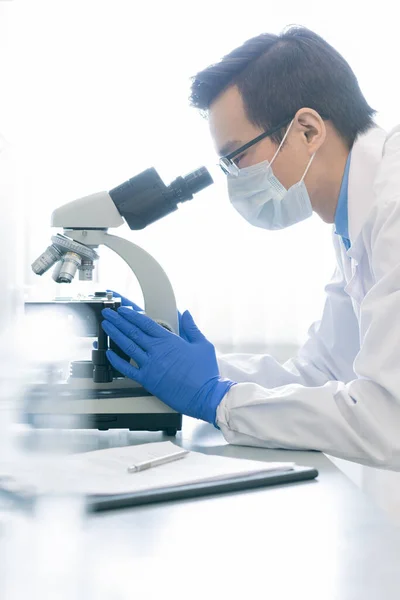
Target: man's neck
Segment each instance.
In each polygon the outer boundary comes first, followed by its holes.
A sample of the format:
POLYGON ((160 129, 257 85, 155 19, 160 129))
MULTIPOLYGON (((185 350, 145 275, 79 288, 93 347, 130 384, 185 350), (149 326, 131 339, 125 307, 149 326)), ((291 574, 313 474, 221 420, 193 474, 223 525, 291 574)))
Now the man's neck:
POLYGON ((334 223, 336 210, 346 164, 350 150, 345 142, 335 133, 331 133, 329 141, 320 158, 323 165, 321 175, 321 184, 315 194, 313 200, 313 209, 325 223, 334 223))

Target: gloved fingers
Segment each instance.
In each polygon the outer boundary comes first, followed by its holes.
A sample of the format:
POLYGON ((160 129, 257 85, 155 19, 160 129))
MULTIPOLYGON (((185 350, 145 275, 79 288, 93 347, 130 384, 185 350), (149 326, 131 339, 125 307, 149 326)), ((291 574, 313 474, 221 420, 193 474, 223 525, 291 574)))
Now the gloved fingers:
MULTIPOLYGON (((131 307, 136 311, 140 312, 144 312, 144 310, 139 306, 132 301, 113 290, 108 289, 105 291, 112 293, 114 297, 115 296, 121 298, 122 306, 125 307, 131 307)), ((180 332, 180 337, 181 337, 187 341, 188 341, 181 325, 182 314, 178 311, 178 320, 180 332)))
POLYGON ((114 297, 115 296, 121 298, 122 306, 126 306, 131 307, 136 311, 142 312, 144 310, 143 309, 133 302, 127 298, 115 291, 106 289, 108 290, 105 291, 112 293, 114 297))
POLYGON ((200 331, 195 323, 193 318, 189 311, 186 310, 182 315, 180 323, 182 332, 185 336, 185 339, 189 342, 195 343, 198 342, 205 341, 206 339, 202 332, 200 331))
MULTIPOLYGON (((152 346, 154 340, 145 333, 139 328, 133 324, 123 316, 119 314, 115 311, 110 309, 104 309, 102 313, 106 320, 110 322, 131 340, 133 341, 145 350, 152 346)), ((125 309, 130 313, 134 313, 135 311, 131 309, 125 309)))
POLYGON ((109 321, 106 320, 102 322, 102 328, 106 333, 119 347, 126 354, 130 357, 135 360, 139 367, 144 365, 148 359, 146 352, 144 352, 142 348, 137 345, 137 343, 128 337, 123 333, 114 325, 109 321))
POLYGON ((178 315, 179 333, 180 337, 186 341, 189 341, 182 325, 182 315, 178 310, 178 315))
POLYGON ((135 311, 125 307, 118 308, 118 314, 127 320, 138 328, 143 332, 149 336, 156 338, 163 338, 176 334, 173 334, 169 331, 157 323, 152 319, 146 315, 135 311))
POLYGON ((109 361, 116 370, 124 375, 129 378, 141 384, 142 382, 142 378, 140 370, 129 363, 123 359, 114 352, 112 350, 108 350, 106 354, 109 361))

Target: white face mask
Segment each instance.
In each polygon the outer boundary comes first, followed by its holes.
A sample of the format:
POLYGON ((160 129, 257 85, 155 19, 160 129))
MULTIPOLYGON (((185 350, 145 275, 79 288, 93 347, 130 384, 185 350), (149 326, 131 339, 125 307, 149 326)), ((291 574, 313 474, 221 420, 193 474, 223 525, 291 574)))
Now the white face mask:
POLYGON ((308 192, 304 183, 304 179, 315 155, 313 154, 300 181, 292 186, 287 190, 274 175, 272 169, 272 164, 280 150, 293 124, 292 120, 281 143, 271 161, 266 161, 240 169, 237 176, 228 175, 228 192, 230 201, 236 210, 252 225, 271 230, 282 229, 301 221, 311 216, 313 211, 308 192))

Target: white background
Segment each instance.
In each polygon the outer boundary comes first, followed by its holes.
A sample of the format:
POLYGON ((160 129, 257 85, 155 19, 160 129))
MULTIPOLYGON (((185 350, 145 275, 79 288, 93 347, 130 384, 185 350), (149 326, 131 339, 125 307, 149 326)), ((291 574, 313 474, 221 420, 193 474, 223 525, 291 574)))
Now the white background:
MULTIPOLYGON (((121 229, 118 233, 135 241, 158 259, 170 277, 181 309, 189 308, 204 331, 221 348, 242 348, 262 351, 268 346, 303 342, 310 322, 319 316, 323 300, 323 288, 333 270, 330 228, 315 218, 283 232, 267 232, 250 227, 228 205, 224 178, 214 168, 216 160, 206 121, 188 104, 190 77, 250 37, 265 31, 278 32, 289 23, 303 24, 319 32, 348 59, 370 104, 379 110, 378 122, 389 128, 397 122, 398 86, 394 76, 398 62, 397 30, 388 3, 379 4, 379 12, 366 4, 336 2, 334 11, 324 2, 283 2, 279 3, 241 2, 218 3, 107 1, 52 2, 15 2, 11 7, 13 31, 11 61, 15 95, 3 115, 0 129, 15 143, 23 155, 27 225, 26 284, 42 291, 50 281, 31 276, 28 265, 44 249, 50 238, 49 219, 53 207, 81 196, 112 187, 148 167, 155 166, 166 183, 203 164, 213 169, 216 184, 175 213, 139 233, 121 229)), ((105 256, 99 267, 100 284, 130 293, 140 304, 140 294, 120 260, 105 256)))

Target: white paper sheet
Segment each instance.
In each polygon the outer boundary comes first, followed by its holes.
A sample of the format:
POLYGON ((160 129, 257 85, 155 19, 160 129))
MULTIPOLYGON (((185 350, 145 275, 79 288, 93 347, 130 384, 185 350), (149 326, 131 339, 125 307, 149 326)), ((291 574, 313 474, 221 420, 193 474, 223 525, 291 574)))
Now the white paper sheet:
MULTIPOLYGON (((66 457, 39 463, 31 463, 25 469, 21 464, 16 473, 15 468, 10 474, 21 483, 31 486, 39 492, 97 494, 115 494, 156 489, 196 482, 223 479, 227 476, 258 472, 292 470, 295 463, 273 463, 215 456, 192 451, 183 458, 170 463, 154 467, 141 472, 128 473, 128 467, 138 462, 180 450, 182 449, 170 441, 106 449, 72 455, 66 457)), ((0 485, 1 483, 1 473, 7 474, 0 464, 0 485)))

